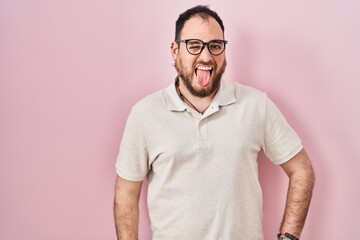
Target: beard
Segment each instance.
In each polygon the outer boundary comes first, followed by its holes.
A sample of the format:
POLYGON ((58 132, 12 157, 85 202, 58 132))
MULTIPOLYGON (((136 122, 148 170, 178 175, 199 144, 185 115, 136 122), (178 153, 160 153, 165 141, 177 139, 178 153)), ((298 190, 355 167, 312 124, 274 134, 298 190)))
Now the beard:
POLYGON ((225 58, 222 65, 219 69, 216 63, 212 61, 206 62, 201 61, 193 63, 193 65, 189 72, 184 66, 181 59, 179 57, 175 63, 175 67, 178 73, 178 76, 192 95, 201 98, 208 97, 219 89, 221 78, 225 70, 227 63, 225 58), (209 65, 213 66, 213 68, 211 74, 210 86, 208 87, 197 90, 193 85, 193 81, 192 78, 195 71, 195 68, 197 64, 201 64, 205 66, 209 66, 209 65))

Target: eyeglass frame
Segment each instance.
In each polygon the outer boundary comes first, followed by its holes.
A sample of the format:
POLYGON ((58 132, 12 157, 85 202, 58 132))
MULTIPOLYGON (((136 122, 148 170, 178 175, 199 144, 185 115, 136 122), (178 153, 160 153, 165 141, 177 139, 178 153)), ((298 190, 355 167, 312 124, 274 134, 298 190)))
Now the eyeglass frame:
POLYGON ((189 54, 194 55, 200 55, 206 46, 207 46, 209 53, 210 53, 215 56, 219 56, 220 55, 225 51, 226 45, 228 42, 227 40, 217 39, 212 40, 207 42, 205 42, 199 39, 185 39, 176 41, 178 43, 184 43, 186 44, 186 48, 189 54), (199 53, 195 54, 190 52, 187 45, 189 41, 193 41, 191 40, 196 40, 202 43, 202 47, 199 53), (209 46, 210 42, 211 43, 214 42, 222 42, 224 43, 224 47, 222 52, 218 54, 213 54, 210 49, 209 46))

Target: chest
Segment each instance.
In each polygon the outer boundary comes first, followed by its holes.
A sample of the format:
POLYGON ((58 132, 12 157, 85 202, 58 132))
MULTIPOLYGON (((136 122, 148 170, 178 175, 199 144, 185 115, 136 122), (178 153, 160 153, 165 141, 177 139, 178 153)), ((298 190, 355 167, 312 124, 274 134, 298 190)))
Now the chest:
POLYGON ((263 128, 261 118, 254 110, 250 109, 244 110, 240 107, 236 106, 230 106, 225 108, 221 108, 209 116, 205 117, 195 117, 189 112, 169 112, 167 116, 158 116, 151 119, 144 126, 149 156, 149 165, 154 166, 171 164, 176 165, 188 163, 196 164, 199 163, 203 164, 203 161, 217 164, 216 161, 239 161, 250 156, 254 158, 261 149, 263 138, 263 128))

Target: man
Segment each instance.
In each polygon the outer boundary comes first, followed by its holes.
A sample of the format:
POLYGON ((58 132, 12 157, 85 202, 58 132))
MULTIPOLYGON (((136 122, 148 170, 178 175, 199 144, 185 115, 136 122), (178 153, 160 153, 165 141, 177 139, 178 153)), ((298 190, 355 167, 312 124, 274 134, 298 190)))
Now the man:
POLYGON ((138 204, 142 181, 148 177, 148 204, 153 240, 198 240, 202 239, 245 240, 263 240, 262 225, 262 198, 258 175, 257 155, 260 151, 264 151, 267 157, 274 163, 281 166, 289 177, 289 186, 284 215, 278 239, 299 239, 302 230, 311 198, 314 181, 314 175, 309 158, 303 149, 300 139, 266 95, 254 89, 232 82, 220 81, 226 66, 225 49, 227 42, 224 38, 224 27, 222 21, 217 14, 205 6, 198 6, 188 10, 180 15, 176 23, 176 35, 171 50, 178 76, 170 86, 143 99, 133 107, 127 122, 116 165, 117 175, 114 212, 118 239, 137 239, 139 210, 138 204))

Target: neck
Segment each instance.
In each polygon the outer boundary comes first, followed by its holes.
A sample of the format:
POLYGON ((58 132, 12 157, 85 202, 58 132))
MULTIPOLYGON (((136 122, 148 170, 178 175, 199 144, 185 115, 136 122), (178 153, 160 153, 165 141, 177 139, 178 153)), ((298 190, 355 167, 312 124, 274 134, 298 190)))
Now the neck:
POLYGON ((183 83, 181 79, 178 78, 176 81, 177 90, 180 97, 186 104, 201 114, 203 114, 210 105, 216 93, 217 92, 215 92, 210 95, 206 97, 202 98, 195 96, 192 94, 190 92, 187 88, 183 83))

